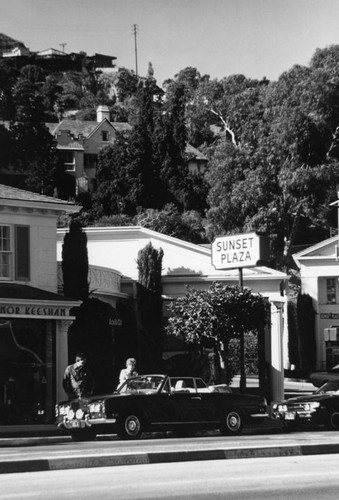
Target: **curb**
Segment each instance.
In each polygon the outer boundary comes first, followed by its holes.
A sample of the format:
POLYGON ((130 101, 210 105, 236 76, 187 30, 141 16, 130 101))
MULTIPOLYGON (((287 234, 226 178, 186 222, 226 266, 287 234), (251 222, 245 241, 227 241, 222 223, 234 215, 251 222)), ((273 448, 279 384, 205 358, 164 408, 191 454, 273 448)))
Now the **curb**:
POLYGON ((186 451, 155 453, 139 453, 119 455, 91 456, 81 456, 69 458, 65 458, 21 460, 5 461, 0 463, 0 474, 28 472, 35 472, 70 469, 118 466, 193 461, 212 460, 221 460, 253 458, 300 456, 323 454, 332 454, 339 453, 339 443, 333 444, 301 445, 294 445, 262 447, 219 449, 200 451, 186 451))

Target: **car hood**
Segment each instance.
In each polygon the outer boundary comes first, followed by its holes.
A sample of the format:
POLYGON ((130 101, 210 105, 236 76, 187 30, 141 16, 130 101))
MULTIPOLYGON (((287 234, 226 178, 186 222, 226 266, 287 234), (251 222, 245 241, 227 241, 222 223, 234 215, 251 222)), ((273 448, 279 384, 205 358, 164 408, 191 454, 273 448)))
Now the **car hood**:
POLYGON ((59 402, 58 405, 72 405, 77 404, 81 405, 103 400, 112 399, 119 397, 119 398, 124 397, 128 397, 135 396, 134 394, 126 393, 111 393, 113 394, 108 394, 96 395, 84 398, 79 398, 71 400, 67 400, 59 402))
POLYGON ((282 402, 286 404, 292 403, 313 402, 319 402, 332 396, 331 394, 327 393, 323 394, 313 394, 300 396, 288 399, 284 401, 282 402))

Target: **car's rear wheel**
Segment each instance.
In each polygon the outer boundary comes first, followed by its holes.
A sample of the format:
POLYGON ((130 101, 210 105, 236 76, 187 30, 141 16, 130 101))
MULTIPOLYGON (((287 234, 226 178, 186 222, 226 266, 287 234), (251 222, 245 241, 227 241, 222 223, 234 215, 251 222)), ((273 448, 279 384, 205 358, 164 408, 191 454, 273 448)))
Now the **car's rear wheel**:
POLYGON ((85 430, 81 430, 74 432, 71 433, 72 439, 72 440, 76 442, 91 441, 95 440, 96 436, 96 432, 91 429, 87 429, 85 430))
POLYGON ((241 414, 236 408, 227 412, 223 418, 221 419, 220 428, 221 433, 225 435, 235 435, 241 433, 243 426, 243 420, 241 414))
POLYGON ((124 439, 139 439, 143 432, 143 423, 142 419, 138 414, 134 413, 127 413, 120 419, 118 432, 118 436, 124 439))
POLYGON ((339 412, 332 412, 329 417, 328 427, 332 430, 339 430, 339 412))

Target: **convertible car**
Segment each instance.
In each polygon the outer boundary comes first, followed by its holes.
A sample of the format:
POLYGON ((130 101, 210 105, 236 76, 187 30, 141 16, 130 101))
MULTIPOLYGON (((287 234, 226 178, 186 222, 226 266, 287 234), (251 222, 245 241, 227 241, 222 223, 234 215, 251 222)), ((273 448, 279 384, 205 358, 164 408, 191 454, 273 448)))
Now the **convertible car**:
POLYGON ((339 381, 339 365, 336 365, 330 369, 326 372, 314 372, 310 374, 310 380, 313 385, 317 387, 321 387, 325 382, 330 381, 339 381))
POLYGON ((162 431, 175 431, 180 435, 189 435, 198 430, 207 429, 219 429, 224 434, 237 434, 241 432, 244 424, 269 418, 266 401, 263 397, 234 393, 226 386, 208 386, 201 378, 191 377, 171 377, 164 375, 151 374, 130 378, 112 394, 83 398, 61 402, 56 405, 56 424, 70 433, 75 441, 92 440, 99 434, 117 434, 124 439, 139 439, 143 432, 162 431))
POLYGON ((287 430, 297 430, 305 428, 308 426, 320 426, 334 430, 339 430, 339 381, 328 381, 312 394, 291 398, 285 401, 274 403, 272 405, 272 417, 283 421, 287 430))

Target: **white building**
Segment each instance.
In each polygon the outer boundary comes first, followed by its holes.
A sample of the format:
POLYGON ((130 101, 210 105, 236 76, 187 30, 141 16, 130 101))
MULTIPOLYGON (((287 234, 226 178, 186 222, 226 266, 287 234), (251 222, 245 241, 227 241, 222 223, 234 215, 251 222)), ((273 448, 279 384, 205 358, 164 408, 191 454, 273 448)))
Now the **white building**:
POLYGON ((62 378, 67 358, 67 329, 73 319, 69 310, 79 303, 57 294, 56 223, 58 215, 63 212, 69 213, 78 211, 78 207, 64 201, 6 186, 0 184, 0 428, 7 425, 54 424, 54 403, 64 395, 62 388, 62 378))
MULTIPOLYGON (((85 229, 88 241, 87 246, 90 266, 103 266, 121 274, 121 292, 127 296, 133 296, 133 284, 138 278, 137 260, 139 251, 149 243, 156 249, 162 248, 164 254, 162 280, 164 307, 164 314, 166 315, 166 302, 185 294, 187 284, 197 288, 208 288, 213 282, 218 281, 228 284, 238 284, 238 270, 218 271, 213 267, 211 260, 211 249, 207 247, 190 243, 141 227, 90 227, 85 229)), ((243 281, 245 286, 261 294, 269 299, 271 304, 271 328, 270 335, 267 341, 268 351, 266 355, 267 361, 271 367, 271 392, 274 399, 283 399, 283 385, 284 355, 287 350, 287 296, 282 292, 284 281, 288 278, 285 274, 267 267, 255 267, 243 269, 243 281)), ((66 232, 66 229, 58 229, 58 260, 61 260, 62 243, 66 232)))
MULTIPOLYGON (((328 339, 325 330, 331 327, 339 327, 339 255, 338 251, 339 247, 338 235, 321 242, 293 255, 293 257, 300 271, 302 293, 310 295, 312 297, 315 314, 316 346, 316 358, 317 362, 316 367, 319 371, 327 369, 326 351, 328 339)), ((328 361, 331 366, 339 363, 339 338, 331 339, 331 357, 328 361)))

